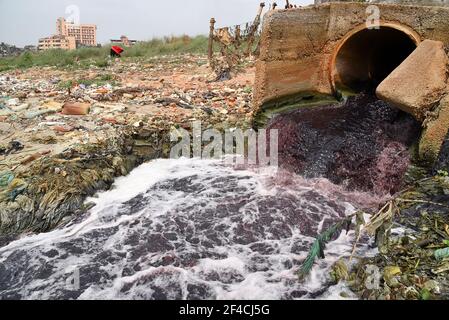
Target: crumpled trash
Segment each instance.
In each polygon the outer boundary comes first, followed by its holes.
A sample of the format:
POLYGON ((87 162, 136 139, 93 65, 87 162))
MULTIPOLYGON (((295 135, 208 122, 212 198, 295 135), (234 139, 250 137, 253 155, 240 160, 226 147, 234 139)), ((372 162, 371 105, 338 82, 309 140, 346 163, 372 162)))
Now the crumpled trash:
POLYGON ((346 280, 349 276, 348 266, 346 264, 342 259, 339 259, 332 267, 332 271, 331 269, 330 275, 334 283, 338 283, 342 280, 346 280))
POLYGON ((7 200, 13 200, 27 188, 28 184, 24 180, 16 178, 12 172, 8 171, 3 171, 5 172, 0 172, 0 202, 7 200))
POLYGON ((80 103, 76 102, 70 103, 72 102, 68 102, 63 105, 62 112, 65 115, 85 115, 89 114, 91 105, 87 103, 80 103))
POLYGON ((217 73, 217 75, 214 81, 218 82, 230 80, 232 78, 231 74, 230 69, 224 68, 226 69, 219 70, 217 73))
POLYGON ((21 142, 14 140, 13 140, 9 142, 7 146, 0 146, 0 155, 8 155, 15 152, 22 150, 24 147, 24 146, 21 142))
POLYGON ((47 155, 51 153, 51 150, 46 150, 44 151, 35 153, 29 156, 23 160, 21 162, 22 165, 26 165, 42 157, 43 156, 47 155))
POLYGON ((10 99, 7 101, 7 105, 10 107, 13 106, 17 106, 20 102, 20 100, 16 98, 12 98, 14 99, 10 99))
POLYGON ((25 110, 29 108, 29 104, 27 103, 25 103, 20 105, 14 106, 10 106, 10 109, 15 112, 20 112, 25 110))
POLYGON ((28 184, 23 180, 22 179, 14 178, 9 183, 6 189, 6 190, 0 192, 0 202, 3 201, 7 200, 14 201, 16 197, 22 193, 28 188, 28 184))
POLYGON ((434 252, 435 259, 436 258, 438 260, 442 260, 449 257, 449 247, 446 248, 442 249, 439 249, 434 252))
POLYGON ((42 110, 32 111, 25 113, 24 117, 27 119, 33 119, 40 116, 51 113, 53 113, 56 111, 46 109, 42 110))
POLYGON ((7 187, 11 182, 14 178, 14 174, 11 172, 8 171, 4 172, 0 172, 0 187, 7 187))
POLYGON ((0 110, 0 116, 8 116, 14 113, 8 108, 3 108, 1 109, 0 110))
POLYGON ((53 130, 58 133, 65 133, 70 132, 74 130, 75 130, 75 128, 71 126, 67 125, 57 125, 53 127, 53 130))
POLYGON ((193 106, 190 105, 186 103, 180 101, 176 99, 170 98, 156 98, 154 102, 158 104, 160 104, 165 107, 168 106, 174 105, 175 106, 186 109, 193 109, 193 106))
POLYGON ((438 282, 434 280, 428 280, 428 281, 424 283, 423 289, 425 289, 429 291, 431 293, 440 294, 440 286, 438 282))
POLYGON ((55 112, 59 112, 62 109, 63 105, 64 104, 51 100, 43 104, 42 104, 41 108, 43 109, 50 110, 55 112))
POLYGON ((402 274, 401 269, 397 266, 388 266, 384 268, 383 275, 385 282, 389 287, 397 287, 399 284, 399 282, 397 278, 396 277, 402 274))
POLYGON ((56 144, 57 142, 56 138, 54 135, 46 134, 38 134, 31 138, 32 141, 37 143, 49 145, 50 144, 56 144))

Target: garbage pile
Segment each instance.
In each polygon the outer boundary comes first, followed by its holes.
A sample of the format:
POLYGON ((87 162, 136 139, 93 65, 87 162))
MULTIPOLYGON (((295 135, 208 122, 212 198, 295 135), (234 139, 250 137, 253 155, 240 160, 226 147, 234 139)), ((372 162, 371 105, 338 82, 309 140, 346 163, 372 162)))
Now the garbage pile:
POLYGON ((427 179, 421 182, 403 196, 399 216, 395 219, 391 229, 391 234, 385 244, 379 247, 379 254, 372 258, 363 258, 349 277, 349 283, 352 289, 365 299, 401 300, 405 299, 422 300, 448 299, 449 293, 449 178, 443 175, 427 179), (366 268, 374 265, 376 269, 366 268), (377 276, 376 282, 371 281, 377 276), (373 269, 377 274, 373 275, 373 269))
POLYGON ((85 197, 100 189, 107 188, 116 176, 124 175, 137 164, 169 152, 168 140, 170 127, 190 128, 193 121, 202 120, 205 126, 213 125, 219 129, 233 126, 246 127, 251 123, 252 111, 252 87, 253 69, 249 68, 232 80, 221 82, 213 82, 215 75, 207 68, 207 57, 192 55, 162 56, 143 63, 117 61, 105 68, 91 67, 87 69, 58 69, 54 67, 34 68, 23 71, 12 71, 0 74, 0 234, 20 233, 27 230, 45 231, 55 227, 67 216, 79 211, 85 197))

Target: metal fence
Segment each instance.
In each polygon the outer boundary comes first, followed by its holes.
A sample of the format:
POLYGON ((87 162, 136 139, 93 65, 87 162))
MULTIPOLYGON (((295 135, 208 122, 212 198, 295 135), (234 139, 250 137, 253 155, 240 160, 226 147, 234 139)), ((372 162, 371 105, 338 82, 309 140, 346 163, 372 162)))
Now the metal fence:
POLYGON ((261 2, 258 12, 254 21, 245 23, 238 25, 219 28, 215 28, 216 21, 213 17, 210 21, 210 26, 209 45, 208 56, 210 65, 217 74, 217 76, 229 76, 230 72, 247 59, 258 55, 262 15, 265 5, 261 2))

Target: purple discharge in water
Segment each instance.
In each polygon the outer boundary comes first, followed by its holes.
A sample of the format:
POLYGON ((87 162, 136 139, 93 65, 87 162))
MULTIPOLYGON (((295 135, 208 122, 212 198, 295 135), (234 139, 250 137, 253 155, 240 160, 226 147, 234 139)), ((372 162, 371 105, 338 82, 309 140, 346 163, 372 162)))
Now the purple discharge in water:
POLYGON ((218 160, 181 159, 177 160, 158 160, 142 165, 126 177, 118 179, 113 189, 92 199, 97 204, 84 219, 52 232, 22 238, 0 249, 0 299, 252 299, 294 299, 328 295, 328 268, 341 256, 350 254, 354 234, 344 232, 326 248, 326 259, 318 262, 307 283, 299 282, 296 273, 316 235, 355 210, 353 203, 371 201, 369 195, 348 192, 324 179, 308 180, 290 173, 267 168, 237 170, 218 160), (68 280, 73 278, 75 270, 79 276, 79 287, 68 286, 68 280))
MULTIPOLYGON (((113 188, 90 199, 96 204, 84 217, 75 219, 68 225, 48 233, 26 236, 0 248, 0 299, 283 299, 340 297, 341 290, 351 294, 343 285, 332 286, 329 282, 329 269, 339 258, 351 255, 355 232, 342 233, 326 246, 326 259, 317 261, 307 282, 299 282, 296 274, 316 235, 357 209, 375 207, 392 193, 398 190, 411 158, 409 149, 419 136, 420 125, 410 117, 367 94, 350 99, 344 104, 299 110, 273 118, 267 129, 279 129, 279 171, 272 168, 235 168, 219 160, 179 159, 156 160, 139 166, 126 177, 118 178, 113 188)), ((357 254, 368 253, 367 243, 361 242, 357 254)))
POLYGON ((275 117, 268 125, 268 129, 279 129, 279 160, 280 166, 308 178, 324 177, 336 184, 343 185, 349 190, 373 192, 377 194, 391 194, 399 190, 405 173, 410 163, 411 156, 409 149, 418 140, 421 129, 420 124, 409 115, 368 94, 362 94, 355 97, 350 97, 345 103, 319 107, 301 109, 275 117))

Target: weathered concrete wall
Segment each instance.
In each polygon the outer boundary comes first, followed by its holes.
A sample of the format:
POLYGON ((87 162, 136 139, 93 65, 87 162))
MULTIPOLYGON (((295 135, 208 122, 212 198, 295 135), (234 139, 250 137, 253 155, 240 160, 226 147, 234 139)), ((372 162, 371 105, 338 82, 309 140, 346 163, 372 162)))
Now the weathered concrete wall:
POLYGON ((449 0, 376 0, 370 2, 379 3, 392 3, 408 5, 413 5, 434 6, 448 6, 449 4, 449 0))
MULTIPOLYGON (((323 96, 335 94, 334 84, 335 78, 335 61, 338 51, 346 41, 359 31, 366 29, 367 8, 371 3, 358 3, 337 2, 295 9, 272 11, 266 14, 263 27, 260 54, 260 58, 256 65, 255 98, 254 102, 260 115, 269 113, 291 103, 299 102, 303 99, 313 102, 321 100, 323 96)), ((418 44, 425 39, 439 40, 449 46, 449 7, 407 6, 391 4, 378 4, 380 11, 380 20, 381 26, 391 27, 400 30, 406 34, 418 44)))

